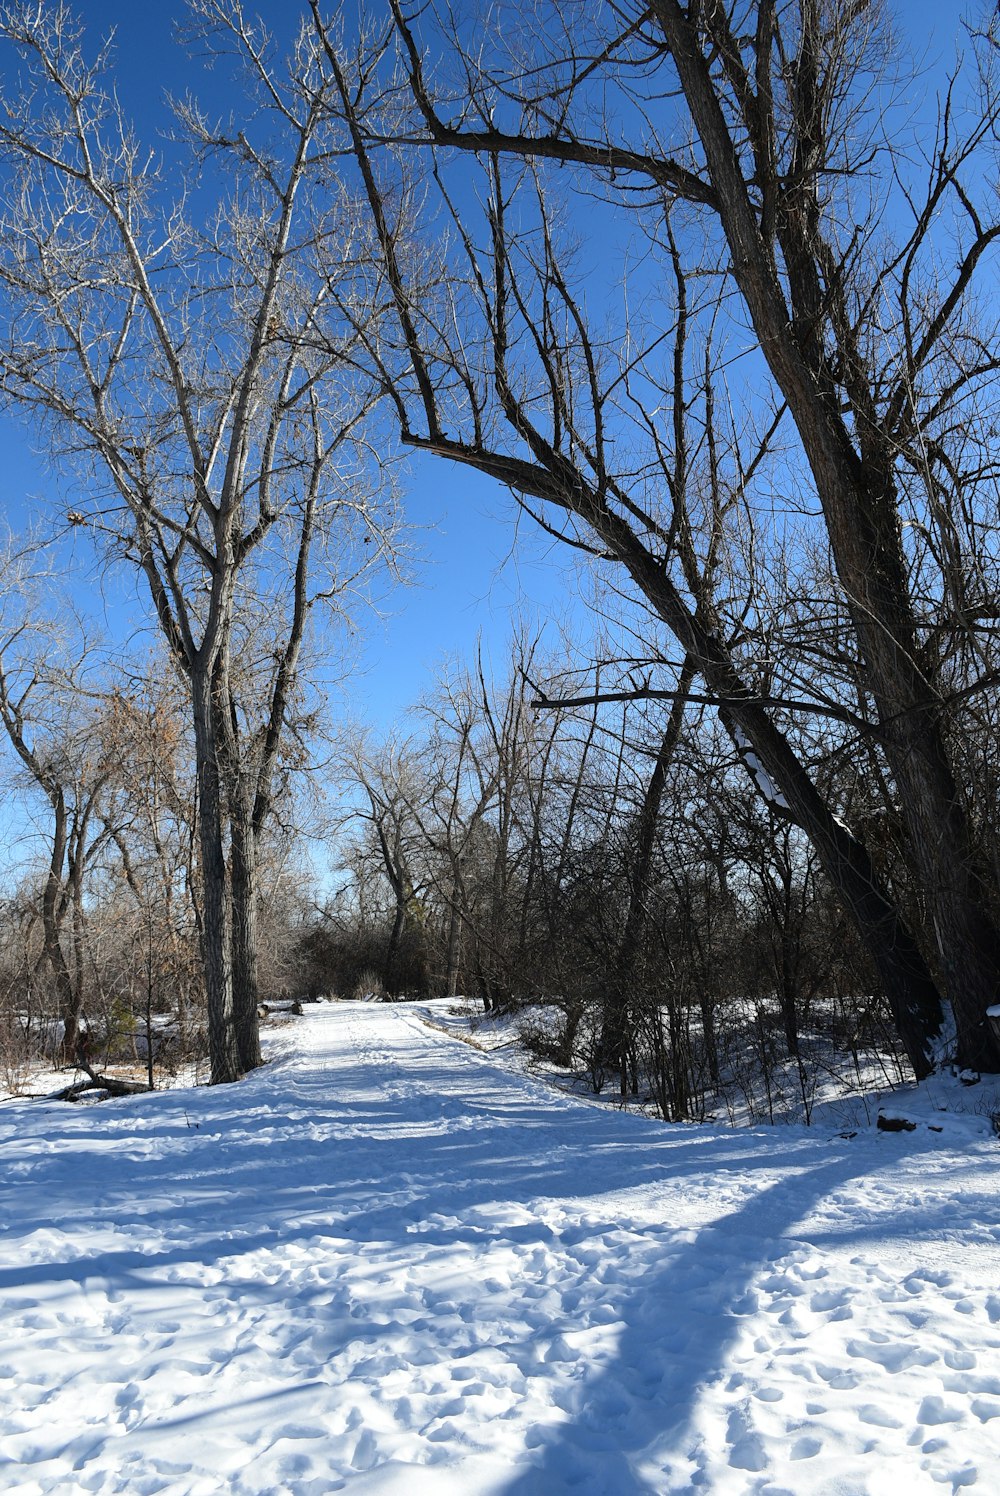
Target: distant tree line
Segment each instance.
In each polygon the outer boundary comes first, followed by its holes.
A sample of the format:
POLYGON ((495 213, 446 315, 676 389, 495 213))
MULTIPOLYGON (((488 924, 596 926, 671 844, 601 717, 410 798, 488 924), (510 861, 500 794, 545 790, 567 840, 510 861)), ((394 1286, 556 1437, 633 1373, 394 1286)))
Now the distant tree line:
MULTIPOLYGON (((343 890, 316 928, 317 943, 344 990, 383 999, 460 994, 481 1002, 484 1013, 526 1013, 525 1039, 539 1054, 627 1101, 639 1097, 670 1120, 701 1114, 721 1085, 737 1082, 742 1067, 789 1060, 802 1085, 811 1086, 821 1055, 905 1057, 870 961, 806 837, 761 793, 749 796, 741 755, 709 709, 591 705, 558 709, 539 703, 556 685, 534 645, 519 650, 506 679, 492 682, 482 667, 451 673, 413 715, 411 735, 357 740, 342 766, 359 799, 344 827, 343 890)), ((880 820, 878 807, 859 806, 855 767, 827 732, 815 746, 828 799, 839 811, 880 820)), ((895 875, 891 833, 872 827, 881 840, 885 877, 895 875)))

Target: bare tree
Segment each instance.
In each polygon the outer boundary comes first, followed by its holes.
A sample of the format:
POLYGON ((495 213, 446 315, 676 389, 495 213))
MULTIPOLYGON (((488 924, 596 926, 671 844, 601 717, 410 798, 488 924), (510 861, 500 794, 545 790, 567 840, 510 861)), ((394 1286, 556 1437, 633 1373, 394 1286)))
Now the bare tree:
POLYGON ((270 806, 280 743, 300 685, 303 641, 314 605, 336 600, 390 548, 390 535, 376 511, 372 473, 349 445, 370 395, 351 373, 351 345, 368 318, 355 293, 354 266, 363 249, 321 138, 332 86, 319 71, 315 41, 302 32, 285 61, 237 4, 192 0, 190 32, 204 48, 235 67, 245 92, 245 116, 217 123, 190 101, 176 106, 178 129, 190 151, 174 190, 168 160, 136 139, 107 81, 108 52, 89 62, 69 10, 14 1, 0 11, 0 31, 13 71, 0 127, 4 172, 0 262, 4 322, 0 366, 6 402, 50 432, 59 462, 74 460, 86 481, 87 501, 71 517, 140 571, 171 656, 188 681, 197 770, 203 949, 213 1081, 230 1081, 259 1061, 254 955, 255 845, 270 806), (211 207, 198 217, 183 175, 195 169, 212 181, 211 207), (331 314, 317 336, 319 309, 334 299, 352 310, 340 333, 331 314), (264 634, 246 621, 264 618, 264 634))
MULTIPOLYGON (((426 861, 411 806, 421 799, 419 770, 410 743, 390 739, 376 747, 360 737, 349 745, 341 772, 345 783, 356 785, 362 792, 363 804, 350 810, 347 820, 367 823, 374 843, 373 861, 388 884, 392 895, 391 920, 381 973, 384 986, 391 995, 399 996, 415 977, 420 991, 427 992, 429 985, 425 936, 420 916, 425 890, 423 880, 426 861)), ((359 887, 358 866, 355 862, 354 888, 359 887)))
POLYGON ((117 885, 124 884, 130 892, 138 922, 141 962, 148 964, 155 944, 157 970, 176 1021, 180 1048, 187 1052, 204 1024, 204 991, 196 958, 200 901, 198 884, 197 829, 193 757, 184 684, 161 652, 155 652, 142 671, 133 670, 111 690, 101 726, 105 751, 115 766, 101 816, 118 856, 109 887, 101 889, 102 900, 120 909, 117 885))
POLYGON ((42 958, 54 982, 61 1028, 60 1055, 71 1062, 76 1058, 84 993, 85 894, 88 869, 108 836, 101 815, 113 767, 101 738, 98 704, 81 695, 92 650, 84 639, 73 646, 42 614, 38 597, 40 574, 30 563, 39 557, 9 551, 0 580, 0 722, 31 789, 43 797, 49 811, 41 832, 46 848, 46 865, 39 900, 42 958))
POLYGON ((634 820, 628 864, 628 893, 627 908, 603 1020, 601 1050, 614 1057, 618 1067, 620 1094, 624 1100, 627 1093, 637 1014, 650 1005, 643 1001, 641 964, 645 944, 653 877, 653 859, 659 821, 669 770, 681 736, 686 696, 694 675, 693 663, 686 662, 680 674, 677 698, 673 701, 634 820))
MULTIPOLYGON (((548 529, 612 562, 681 646, 740 746, 755 784, 808 836, 868 948, 917 1074, 933 1064, 942 986, 955 1008, 961 1059, 988 1069, 1000 1064, 984 1013, 1000 989, 998 901, 952 746, 957 712, 998 677, 986 627, 995 610, 996 470, 977 403, 999 368, 992 328, 977 325, 973 295, 1000 229, 979 197, 978 162, 995 137, 1000 96, 984 70, 979 107, 960 129, 953 88, 941 100, 937 143, 918 168, 864 116, 870 78, 884 60, 885 36, 869 3, 845 10, 826 0, 562 7, 544 35, 504 7, 488 35, 391 1, 396 35, 362 61, 337 50, 317 0, 310 1, 396 306, 397 336, 370 346, 407 442, 505 482, 548 529), (713 598, 702 583, 713 544, 728 552, 741 523, 771 555, 775 577, 821 545, 831 558, 830 604, 841 632, 821 646, 835 668, 816 693, 798 690, 804 632, 787 675, 760 629, 755 592, 713 598), (834 812, 796 748, 797 722, 817 715, 874 744, 900 817, 919 905, 904 912, 858 835, 834 812), (456 268, 451 301, 417 292, 409 241, 419 179, 425 232, 456 268), (773 518, 777 493, 801 529, 782 551, 773 518), (741 410, 733 388, 748 328, 755 342, 741 410), (567 246, 574 203, 591 229, 586 243, 567 246), (483 214, 466 188, 468 171, 481 173, 483 214)), ((673 696, 681 687, 644 679, 637 694, 673 696)))

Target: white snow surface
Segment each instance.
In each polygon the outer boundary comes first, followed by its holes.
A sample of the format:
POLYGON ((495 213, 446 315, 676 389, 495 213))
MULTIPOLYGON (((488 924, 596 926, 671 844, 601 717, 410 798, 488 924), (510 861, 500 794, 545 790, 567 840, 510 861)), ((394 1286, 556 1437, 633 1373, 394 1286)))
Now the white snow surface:
POLYGON ((774 807, 788 809, 788 803, 782 791, 776 786, 755 752, 751 741, 738 725, 734 730, 733 735, 738 749, 763 798, 774 807))
POLYGON ((272 1063, 237 1086, 161 1093, 88 1107, 17 1101, 0 1106, 3 1206, 0 1263, 0 1488, 6 1492, 261 1493, 432 1496, 597 1496, 705 1492, 728 1496, 874 1496, 1000 1489, 1000 1147, 981 1118, 964 1129, 845 1137, 794 1127, 746 1132, 658 1123, 563 1095, 424 1021, 426 1009, 340 1003, 311 1010, 271 1041, 272 1063))

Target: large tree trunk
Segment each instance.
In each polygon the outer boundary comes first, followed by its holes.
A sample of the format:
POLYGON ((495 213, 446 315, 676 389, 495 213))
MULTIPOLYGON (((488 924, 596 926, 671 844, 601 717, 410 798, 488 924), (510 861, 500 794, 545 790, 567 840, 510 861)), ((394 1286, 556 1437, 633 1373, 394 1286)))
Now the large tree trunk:
POLYGON ((262 790, 259 782, 260 766, 245 761, 246 748, 240 744, 235 706, 229 680, 227 651, 220 650, 213 675, 212 690, 213 725, 221 792, 224 796, 223 816, 228 815, 229 847, 228 880, 233 1042, 241 1075, 262 1064, 259 1033, 258 912, 259 876, 258 856, 259 828, 254 816, 257 794, 262 790))
POLYGON ((241 1071, 233 1021, 233 994, 231 941, 231 910, 225 852, 223 810, 216 738, 213 724, 212 677, 201 670, 192 672, 191 679, 198 795, 198 817, 202 894, 201 944, 207 996, 209 1052, 212 1084, 226 1083, 240 1079, 241 1071))
POLYGON ((909 707, 901 708, 888 724, 890 741, 886 751, 896 783, 902 820, 906 828, 917 871, 944 982, 954 1012, 959 1062, 982 1070, 1000 1070, 1000 1055, 985 1010, 1000 1000, 1000 930, 990 912, 984 873, 979 867, 971 830, 943 744, 940 717, 929 705, 915 706, 912 692, 909 707))
POLYGON ((242 797, 237 795, 230 806, 230 842, 231 864, 233 997, 233 1026, 240 1069, 244 1072, 257 1068, 262 1062, 260 1046, 258 1005, 259 997, 258 952, 258 892, 257 839, 242 797))
MULTIPOLYGON (((824 162, 824 141, 815 98, 820 72, 814 49, 819 29, 804 23, 799 57, 801 116, 796 122, 803 181, 785 195, 776 230, 788 280, 790 307, 775 272, 774 246, 766 243, 754 212, 738 156, 694 25, 677 0, 654 0, 654 10, 670 47, 715 190, 719 219, 729 245, 733 274, 750 313, 761 348, 799 432, 824 514, 837 570, 861 648, 864 686, 877 704, 885 749, 932 923, 946 987, 955 1015, 961 1061, 986 1069, 1000 1069, 1000 1055, 984 1013, 1000 996, 1000 935, 946 749, 939 697, 917 664, 917 631, 911 602, 893 479, 894 445, 870 405, 870 382, 858 375, 857 435, 853 438, 841 412, 842 397, 833 386, 822 341, 824 321, 822 255, 815 182, 824 162)), ((849 344, 837 350, 845 367, 864 361, 851 341, 848 318, 839 333, 849 344)))
POLYGON ((63 890, 63 874, 68 841, 68 817, 62 789, 50 791, 54 819, 52 851, 42 901, 43 956, 52 974, 56 989, 62 1032, 59 1055, 64 1062, 73 1062, 77 1056, 79 1032, 81 990, 75 987, 60 939, 60 907, 63 890))

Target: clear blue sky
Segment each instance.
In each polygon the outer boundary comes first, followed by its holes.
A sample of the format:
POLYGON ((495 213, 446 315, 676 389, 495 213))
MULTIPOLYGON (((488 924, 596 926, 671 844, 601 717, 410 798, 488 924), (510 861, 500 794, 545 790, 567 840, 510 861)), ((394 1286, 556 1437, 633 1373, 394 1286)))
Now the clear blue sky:
MULTIPOLYGON (((472 654, 480 634, 500 671, 512 621, 522 614, 530 619, 558 618, 572 605, 574 560, 525 520, 516 546, 517 511, 509 495, 475 474, 454 470, 448 465, 426 460, 412 467, 406 480, 405 521, 412 529, 408 585, 383 594, 379 614, 358 618, 364 636, 359 665, 340 693, 352 715, 387 725, 428 687, 435 669, 445 658, 472 654)), ((85 23, 88 53, 114 28, 116 85, 125 113, 134 120, 139 136, 148 138, 170 122, 165 96, 190 90, 209 99, 219 83, 175 39, 175 23, 185 13, 182 0, 137 4, 132 0, 83 0, 76 8, 85 23)), ((13 529, 44 515, 54 502, 60 513, 74 506, 72 496, 46 468, 29 435, 14 418, 0 418, 0 454, 3 464, 5 509, 13 529)), ((148 615, 147 599, 132 577, 121 571, 99 594, 97 573, 91 570, 77 585, 113 633, 148 615)), ((261 12, 276 31, 293 28, 298 5, 269 0, 256 7, 249 1, 248 10, 261 12)))
MULTIPOLYGON (((385 598, 383 620, 370 619, 359 670, 346 691, 352 714, 386 724, 427 688, 432 671, 445 656, 471 655, 480 632, 497 667, 502 667, 504 641, 513 618, 521 614, 534 619, 583 614, 575 599, 574 560, 524 519, 515 545, 516 511, 511 498, 480 477, 431 461, 413 467, 406 502, 407 519, 416 529, 414 543, 424 559, 411 568, 412 584, 385 598)), ((174 39, 174 21, 184 13, 181 0, 138 4, 133 0, 84 0, 79 8, 92 42, 116 28, 117 84, 122 104, 144 136, 166 123, 165 93, 199 89, 201 73, 174 39)), ((11 524, 17 528, 58 490, 22 430, 8 421, 0 426, 6 501, 11 524)), ((967 10, 946 0, 898 0, 896 9, 918 52, 926 44, 928 64, 947 65, 952 58, 958 15, 967 10)), ((103 601, 103 610, 112 629, 145 613, 145 603, 127 576, 121 575, 103 601)), ((265 0, 259 9, 279 27, 291 27, 299 8, 288 0, 265 0)))
MULTIPOLYGON (((387 726, 428 688, 441 662, 461 655, 471 660, 480 634, 498 672, 503 674, 505 642, 518 620, 558 623, 567 613, 581 621, 574 557, 521 516, 511 496, 484 478, 429 458, 409 465, 404 481, 406 584, 383 590, 376 606, 357 615, 361 643, 356 666, 335 694, 334 706, 345 705, 351 716, 387 726)), ((21 424, 11 417, 0 419, 0 459, 4 468, 3 504, 10 527, 17 530, 74 507, 73 493, 52 474, 21 424)), ((109 636, 134 628, 149 617, 148 599, 138 577, 121 568, 103 580, 85 546, 80 546, 76 591, 87 612, 95 614, 109 636)))

